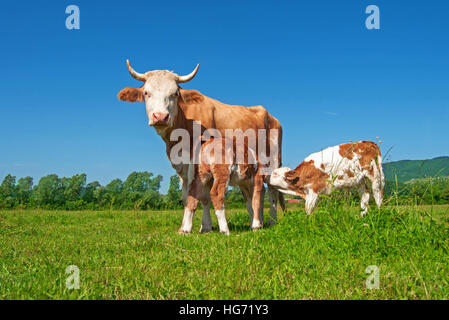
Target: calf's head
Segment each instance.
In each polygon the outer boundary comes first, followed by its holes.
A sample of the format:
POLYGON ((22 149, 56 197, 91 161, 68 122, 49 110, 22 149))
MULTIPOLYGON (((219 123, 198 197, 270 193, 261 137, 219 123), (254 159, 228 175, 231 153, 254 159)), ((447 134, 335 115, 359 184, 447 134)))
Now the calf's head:
POLYGON ((139 88, 133 88, 127 87, 120 91, 118 98, 123 101, 134 102, 145 102, 147 114, 150 126, 154 126, 159 128, 164 127, 172 127, 178 112, 178 100, 180 93, 179 83, 187 82, 193 79, 198 71, 199 66, 198 64, 191 74, 180 76, 172 72, 165 70, 156 70, 147 72, 143 74, 136 72, 131 66, 128 59, 127 61, 128 70, 131 76, 140 81, 144 82, 143 86, 139 88))
POLYGON ((282 192, 289 189, 289 187, 286 181, 285 177, 286 173, 290 171, 290 168, 285 167, 281 167, 276 169, 272 171, 271 176, 270 174, 269 184, 277 189, 282 192))

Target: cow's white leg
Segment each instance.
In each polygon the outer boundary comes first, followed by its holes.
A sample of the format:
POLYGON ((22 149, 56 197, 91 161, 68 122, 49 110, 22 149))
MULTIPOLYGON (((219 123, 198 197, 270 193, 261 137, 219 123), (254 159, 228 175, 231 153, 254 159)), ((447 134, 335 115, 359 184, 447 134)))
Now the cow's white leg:
POLYGON ((315 206, 318 199, 318 194, 311 190, 309 190, 309 191, 307 194, 305 204, 305 208, 307 215, 310 215, 312 212, 315 206))
POLYGON ((200 230, 201 233, 206 233, 212 231, 212 223, 210 213, 210 200, 208 203, 204 202, 202 203, 203 207, 203 211, 202 222, 200 230))
POLYGON ((217 217, 219 228, 220 232, 226 235, 228 235, 230 234, 226 218, 224 208, 220 210, 216 210, 215 213, 217 217))
POLYGON ((361 215, 364 216, 368 211, 369 204, 370 194, 368 190, 364 184, 363 183, 360 187, 359 185, 359 191, 361 199, 361 208, 362 210, 361 215))
MULTIPOLYGON (((200 180, 197 176, 194 181, 189 185, 188 183, 186 188, 187 190, 187 195, 185 200, 185 204, 184 215, 181 227, 178 231, 178 233, 183 234, 188 234, 192 232, 193 222, 193 216, 198 206, 199 200, 201 196, 202 185, 200 180)), ((183 194, 184 192, 184 182, 183 184, 183 194)))
MULTIPOLYGON (((277 209, 278 191, 274 187, 268 184, 267 183, 268 189, 268 195, 270 206, 270 219, 268 219, 267 224, 268 225, 272 225, 277 223, 277 209)), ((262 211, 263 209, 263 204, 262 206, 262 211)))
POLYGON ((192 232, 193 223, 193 219, 194 211, 193 211, 186 207, 184 211, 184 215, 181 228, 178 231, 178 233, 183 234, 188 234, 192 232))

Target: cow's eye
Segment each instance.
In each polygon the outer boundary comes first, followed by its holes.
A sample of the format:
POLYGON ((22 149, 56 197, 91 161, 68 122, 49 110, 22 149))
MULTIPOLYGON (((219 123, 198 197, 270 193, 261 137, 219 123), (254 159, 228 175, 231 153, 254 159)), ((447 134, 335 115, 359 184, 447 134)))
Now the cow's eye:
POLYGON ((146 91, 144 91, 144 95, 147 96, 149 96, 149 93, 146 91))

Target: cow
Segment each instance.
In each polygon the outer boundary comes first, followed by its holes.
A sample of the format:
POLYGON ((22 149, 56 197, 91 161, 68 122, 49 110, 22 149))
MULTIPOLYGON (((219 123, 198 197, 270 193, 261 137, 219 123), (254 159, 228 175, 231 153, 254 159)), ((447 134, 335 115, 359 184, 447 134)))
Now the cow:
MULTIPOLYGON (((242 191, 247 202, 251 202, 252 212, 258 212, 262 204, 263 207, 263 196, 261 199, 261 194, 263 187, 263 176, 261 172, 262 166, 257 160, 256 150, 251 149, 246 143, 245 145, 243 161, 238 161, 235 144, 231 143, 226 143, 226 137, 216 138, 212 137, 201 145, 199 155, 200 160, 198 164, 190 163, 188 173, 188 182, 189 188, 186 209, 188 214, 187 219, 183 222, 184 228, 179 231, 181 233, 187 232, 192 229, 192 221, 191 217, 197 208, 202 196, 205 191, 209 193, 214 207, 218 222, 220 232, 229 235, 229 229, 227 223, 225 212, 225 195, 228 185, 233 186, 239 186, 242 191)), ((252 229, 257 231, 262 225, 259 215, 255 214, 252 221, 252 229)))
MULTIPOLYGON (((188 163, 175 163, 170 159, 170 155, 178 141, 171 141, 171 136, 177 128, 187 130, 191 138, 190 145, 192 150, 195 143, 193 139, 194 123, 201 123, 201 135, 205 130, 216 129, 224 137, 227 129, 238 129, 245 132, 249 129, 257 130, 262 129, 266 130, 267 141, 266 145, 269 150, 270 142, 274 143, 278 149, 277 155, 273 160, 272 167, 277 168, 281 166, 282 127, 278 120, 267 112, 263 106, 246 107, 237 105, 227 105, 202 94, 198 91, 182 89, 179 84, 188 82, 194 78, 198 71, 199 65, 188 75, 180 76, 167 70, 155 70, 144 73, 135 72, 127 59, 128 70, 132 77, 145 83, 139 88, 126 87, 118 93, 119 100, 130 102, 145 102, 149 125, 153 127, 166 144, 166 152, 174 168, 181 179, 184 205, 187 205, 188 187, 188 163), (276 141, 270 141, 271 131, 278 132, 276 141)), ((271 222, 277 222, 277 204, 278 198, 283 211, 285 207, 282 195, 274 188, 269 185, 269 174, 264 174, 264 180, 268 186, 271 222)), ((210 195, 206 192, 202 194, 203 213, 202 224, 200 232, 208 232, 212 230, 212 225, 210 217, 210 195)), ((181 229, 184 233, 189 233, 188 228, 184 228, 184 222, 189 220, 190 215, 186 210, 181 229)), ((246 205, 252 221, 253 219, 252 206, 248 197, 246 205)), ((263 221, 263 205, 259 211, 259 219, 263 221)), ((261 194, 263 198, 265 188, 261 194)))
POLYGON ((329 195, 334 189, 357 187, 361 197, 362 217, 368 212, 368 208, 371 190, 377 206, 381 207, 385 182, 382 166, 382 160, 381 153, 378 146, 374 142, 366 141, 353 143, 347 143, 331 147, 310 155, 299 165, 293 170, 286 167, 279 168, 273 171, 270 178, 270 184, 276 188, 281 192, 302 197, 305 201, 305 209, 307 214, 310 215, 315 206, 320 195, 325 194, 329 195))

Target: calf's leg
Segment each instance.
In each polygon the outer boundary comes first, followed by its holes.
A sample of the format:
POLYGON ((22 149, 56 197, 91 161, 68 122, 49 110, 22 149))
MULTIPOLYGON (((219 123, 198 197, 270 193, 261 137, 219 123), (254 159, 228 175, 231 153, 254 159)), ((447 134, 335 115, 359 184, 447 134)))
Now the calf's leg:
POLYGON ((247 185, 241 185, 239 186, 243 194, 246 205, 247 210, 249 214, 250 222, 251 223, 252 223, 254 214, 253 212, 252 203, 252 195, 250 189, 247 185))
POLYGON ((277 223, 277 201, 279 196, 279 192, 274 187, 267 183, 268 189, 268 195, 270 206, 270 218, 267 222, 268 225, 272 225, 277 223))
POLYGON ((212 230, 212 223, 210 213, 210 205, 211 201, 210 196, 210 186, 208 185, 207 187, 203 188, 203 192, 201 201, 203 208, 202 225, 201 223, 200 233, 204 233, 211 232, 212 230))
POLYGON ((256 175, 254 178, 252 204, 253 212, 258 214, 254 214, 252 224, 252 229, 255 230, 262 228, 263 222, 263 212, 262 210, 262 214, 260 211, 261 207, 263 209, 263 198, 261 198, 262 193, 263 194, 262 190, 264 189, 263 183, 263 179, 261 175, 256 175))
POLYGON ((310 215, 312 212, 315 206, 318 199, 318 194, 313 191, 314 190, 309 190, 309 191, 306 196, 305 201, 305 208, 307 215, 310 215))
POLYGON ((383 200, 383 189, 381 181, 375 177, 372 182, 372 190, 374 199, 378 208, 380 208, 383 200))
POLYGON ((210 194, 217 218, 220 232, 224 234, 229 235, 229 230, 226 218, 224 204, 225 198, 225 194, 227 187, 228 183, 229 175, 214 175, 214 182, 210 194))
POLYGON ((206 233, 212 231, 212 223, 210 213, 210 201, 206 202, 202 202, 203 210, 202 223, 200 229, 200 233, 206 233))
POLYGON ((363 216, 368 212, 370 195, 368 189, 364 183, 362 183, 359 187, 359 191, 361 199, 361 210, 362 208, 361 216, 363 216))

